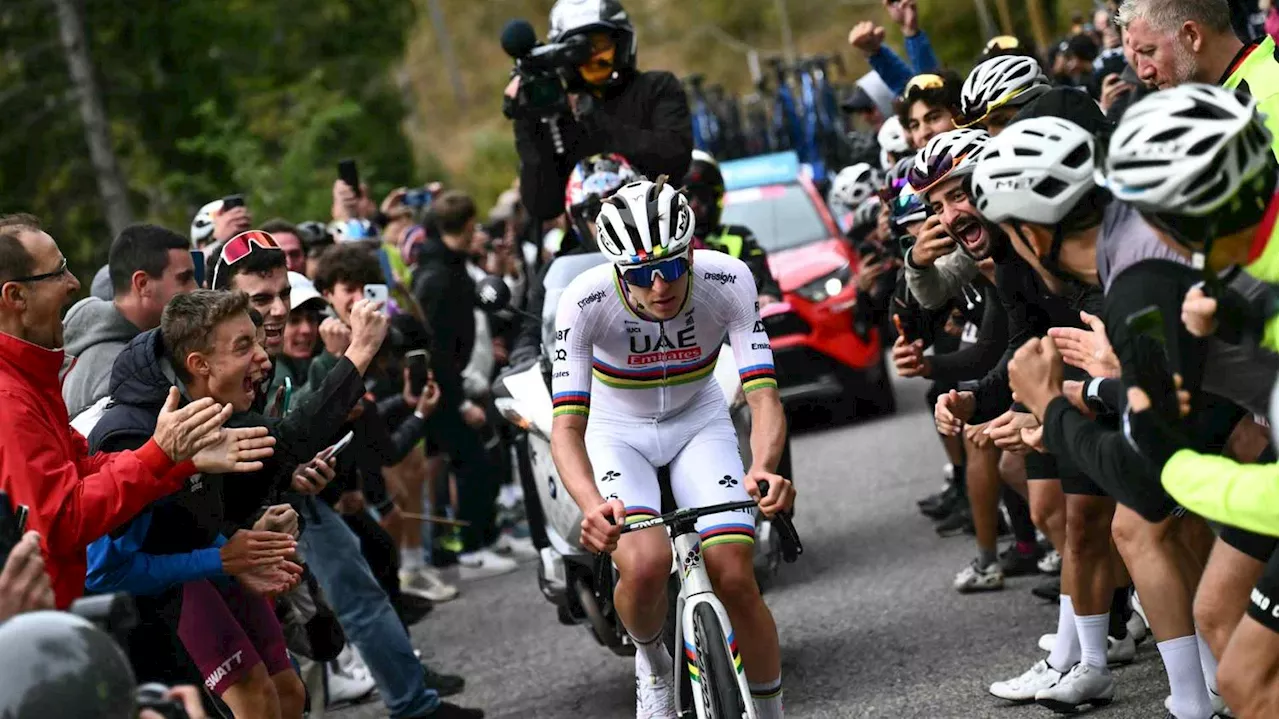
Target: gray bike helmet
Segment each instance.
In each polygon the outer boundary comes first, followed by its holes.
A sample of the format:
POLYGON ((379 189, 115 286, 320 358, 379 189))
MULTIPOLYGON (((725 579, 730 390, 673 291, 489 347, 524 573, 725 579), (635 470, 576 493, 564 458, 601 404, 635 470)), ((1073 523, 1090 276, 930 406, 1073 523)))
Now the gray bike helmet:
POLYGON ((75 717, 79 719, 132 719, 136 712, 136 681, 126 655, 110 636, 85 619, 66 612, 41 611, 17 615, 0 625, 0 717, 7 719, 53 719, 57 717, 75 717))

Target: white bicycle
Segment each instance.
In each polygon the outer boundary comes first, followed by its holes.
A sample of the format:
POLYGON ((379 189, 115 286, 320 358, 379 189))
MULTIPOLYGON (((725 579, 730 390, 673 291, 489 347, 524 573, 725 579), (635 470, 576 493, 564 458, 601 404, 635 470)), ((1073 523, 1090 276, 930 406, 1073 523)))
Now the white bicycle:
MULTIPOLYGON (((710 578, 703 564, 700 536, 695 527, 697 520, 705 515, 756 508, 756 502, 752 500, 694 508, 679 509, 653 518, 625 525, 622 534, 658 526, 668 526, 678 566, 677 577, 681 585, 675 604, 674 638, 668 649, 682 648, 687 671, 682 671, 680 660, 674 663, 674 683, 677 688, 676 707, 679 716, 686 717, 691 708, 699 719, 757 719, 736 643, 735 635, 726 611, 714 592, 710 578), (693 700, 693 708, 688 703, 689 694, 693 700)), ((772 521, 780 531, 782 559, 790 564, 804 552, 790 517, 778 513, 772 521)), ((768 492, 768 483, 760 482, 761 497, 768 492)))

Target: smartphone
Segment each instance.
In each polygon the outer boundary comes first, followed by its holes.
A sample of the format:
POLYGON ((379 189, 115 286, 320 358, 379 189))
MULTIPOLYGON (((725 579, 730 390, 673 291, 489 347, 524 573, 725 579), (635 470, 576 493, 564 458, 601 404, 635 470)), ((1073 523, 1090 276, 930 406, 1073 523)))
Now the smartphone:
POLYGON ((208 259, 202 250, 191 250, 190 255, 193 263, 194 271, 194 277, 197 287, 205 287, 206 264, 208 259))
POLYGON ((344 159, 339 162, 337 167, 338 177, 353 189, 358 196, 362 194, 359 175, 355 159, 344 159))
POLYGON ((426 385, 430 368, 431 356, 428 350, 413 350, 405 354, 405 365, 410 371, 410 384, 413 391, 418 392, 426 385))
POLYGON ((354 432, 350 431, 334 444, 323 450, 320 454, 321 460, 327 460, 339 454, 347 448, 351 443, 354 437, 354 432))
POLYGON ((293 390, 292 381, 290 377, 285 377, 284 384, 284 392, 280 416, 283 417, 288 411, 291 404, 291 397, 293 390))
POLYGON ((389 290, 387 284, 367 284, 364 288, 364 298, 380 304, 380 307, 384 313, 387 311, 387 303, 389 296, 389 290))
POLYGON ((245 205, 244 197, 241 195, 230 195, 222 198, 222 206, 219 211, 226 211, 234 208, 241 207, 245 205))

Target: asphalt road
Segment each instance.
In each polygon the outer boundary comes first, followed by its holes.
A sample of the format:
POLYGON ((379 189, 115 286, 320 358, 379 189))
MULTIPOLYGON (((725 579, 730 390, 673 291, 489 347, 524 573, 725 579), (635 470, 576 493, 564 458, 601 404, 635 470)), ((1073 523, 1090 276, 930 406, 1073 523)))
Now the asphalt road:
MULTIPOLYGON (((796 524, 807 550, 798 563, 784 566, 766 598, 780 628, 786 713, 797 719, 870 717, 971 718, 1017 719, 1054 716, 1036 705, 1013 707, 987 694, 989 683, 1021 673, 1044 654, 1035 647, 1039 634, 1055 630, 1057 609, 1028 593, 1037 577, 1009 579, 1003 592, 962 596, 951 590, 951 578, 973 557, 975 548, 969 535, 941 540, 915 508, 915 499, 937 488, 945 459, 925 410, 923 381, 898 381, 899 412, 891 417, 804 431, 792 440, 798 496, 796 524)), ((461 598, 440 606, 412 631, 414 641, 436 668, 466 676, 468 689, 452 701, 485 709, 490 718, 621 719, 634 716, 633 660, 617 657, 595 643, 584 628, 562 626, 536 586, 534 565, 528 564, 516 573, 463 585, 461 598)), ((1116 719, 1162 717, 1167 686, 1157 650, 1149 639, 1140 646, 1136 663, 1117 670, 1116 702, 1092 713, 1116 719)), ((331 714, 346 719, 386 716, 380 700, 331 714)))

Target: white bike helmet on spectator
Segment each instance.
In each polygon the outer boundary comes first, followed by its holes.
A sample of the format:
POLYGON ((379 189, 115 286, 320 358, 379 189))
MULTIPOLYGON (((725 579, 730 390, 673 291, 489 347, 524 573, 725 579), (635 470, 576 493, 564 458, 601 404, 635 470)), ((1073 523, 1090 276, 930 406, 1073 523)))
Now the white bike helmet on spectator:
POLYGON ((881 182, 879 174, 869 163, 862 162, 843 168, 833 181, 828 198, 828 205, 841 205, 845 212, 851 211, 868 198, 874 196, 881 182))
POLYGON ((972 173, 978 153, 984 148, 990 137, 985 131, 973 129, 957 129, 934 136, 916 156, 915 164, 908 174, 908 182, 923 197, 933 186, 951 177, 962 177, 972 173))
POLYGON ((1205 84, 1185 84, 1144 97, 1127 110, 1111 137, 1105 164, 1106 185, 1116 197, 1147 211, 1190 216, 1209 216, 1237 195, 1241 186, 1269 167, 1274 174, 1270 135, 1256 109, 1256 100, 1247 94, 1205 84))
POLYGON ((1039 64, 1033 57, 1007 55, 990 58, 976 66, 969 75, 962 88, 961 95, 963 125, 957 124, 961 128, 976 124, 985 119, 990 112, 1004 106, 1019 107, 1029 103, 1050 89, 1050 85, 1039 64))
POLYGON ((1055 117, 1042 116, 1013 123, 996 137, 990 140, 979 154, 973 173, 971 191, 975 208, 991 222, 1017 220, 1049 226, 1060 223, 1096 185, 1094 177, 1094 137, 1075 123, 1055 117))
POLYGON ((377 230, 371 222, 362 218, 356 218, 343 221, 333 221, 328 226, 328 230, 335 243, 353 242, 363 240, 379 238, 377 230))
POLYGON ((880 147, 880 161, 883 170, 888 171, 895 162, 910 151, 910 145, 897 116, 893 115, 884 121, 877 133, 877 140, 880 147))
POLYGON ((603 254, 618 267, 642 264, 655 260, 680 254, 691 248, 694 224, 693 212, 683 195, 665 182, 666 178, 662 175, 656 183, 643 180, 626 185, 604 201, 600 212, 596 219, 598 245, 603 254))
POLYGON ((200 248, 213 241, 213 237, 215 226, 215 218, 222 208, 223 200, 217 199, 206 204, 200 208, 191 223, 190 234, 194 248, 200 248))

